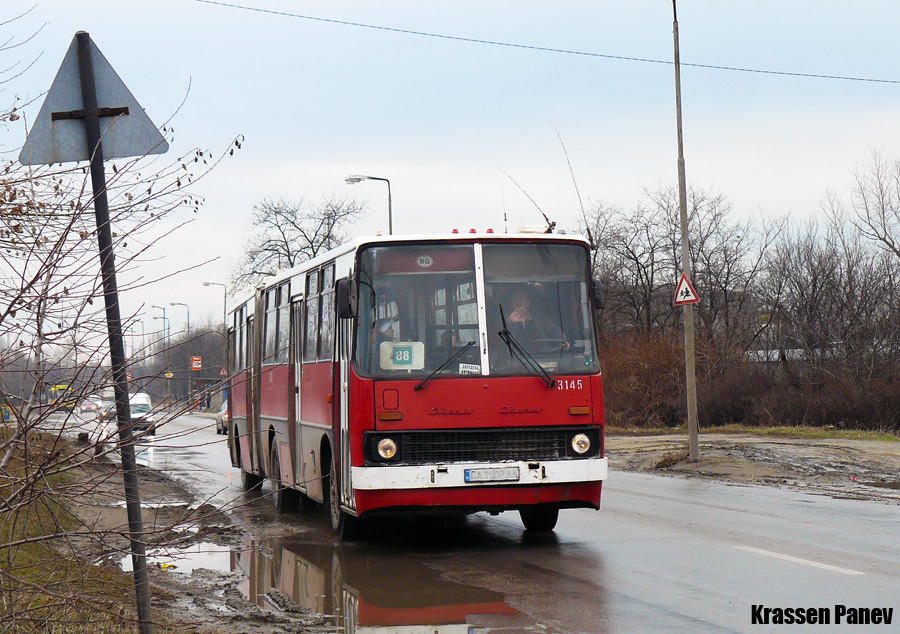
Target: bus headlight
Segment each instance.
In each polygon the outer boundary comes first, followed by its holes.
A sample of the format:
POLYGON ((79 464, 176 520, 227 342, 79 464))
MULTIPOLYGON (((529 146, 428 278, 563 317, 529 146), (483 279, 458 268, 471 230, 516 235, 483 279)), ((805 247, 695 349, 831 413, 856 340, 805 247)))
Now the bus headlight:
POLYGON ((397 453, 397 444, 390 438, 382 438, 377 445, 377 451, 380 457, 386 460, 392 459, 397 453))
POLYGON ((574 452, 579 455, 583 455, 589 451, 591 447, 591 442, 589 437, 582 433, 580 433, 573 436, 571 442, 571 446, 574 452))

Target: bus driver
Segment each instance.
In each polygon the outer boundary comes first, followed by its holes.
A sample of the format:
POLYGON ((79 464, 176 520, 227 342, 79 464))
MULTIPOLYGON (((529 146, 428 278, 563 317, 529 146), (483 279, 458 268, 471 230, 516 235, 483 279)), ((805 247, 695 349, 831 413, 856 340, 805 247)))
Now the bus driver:
POLYGON ((511 298, 512 311, 506 316, 507 328, 512 335, 521 343, 527 347, 529 343, 535 343, 539 341, 558 341, 562 350, 568 350, 570 346, 562 329, 541 311, 532 309, 532 301, 528 291, 520 290, 514 293, 511 298))

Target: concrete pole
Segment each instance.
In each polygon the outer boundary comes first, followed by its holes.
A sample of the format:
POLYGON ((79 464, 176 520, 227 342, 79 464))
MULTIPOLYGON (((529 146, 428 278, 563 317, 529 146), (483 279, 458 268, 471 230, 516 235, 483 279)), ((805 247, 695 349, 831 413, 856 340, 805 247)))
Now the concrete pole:
MULTIPOLYGON (((682 263, 683 272, 690 280, 692 276, 688 232, 687 204, 685 166, 683 146, 679 37, 676 0, 673 0, 673 18, 675 82, 677 129, 679 197, 681 233, 682 263)), ((683 306, 684 312, 684 331, 688 436, 689 442, 689 460, 693 462, 699 460, 698 421, 695 362, 695 343, 693 313, 693 306, 688 304, 683 306)))

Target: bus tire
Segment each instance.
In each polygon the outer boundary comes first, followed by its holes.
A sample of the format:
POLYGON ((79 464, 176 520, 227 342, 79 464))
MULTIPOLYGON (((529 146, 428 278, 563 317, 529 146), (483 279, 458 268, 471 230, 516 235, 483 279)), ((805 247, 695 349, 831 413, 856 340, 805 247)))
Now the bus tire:
POLYGON ((535 505, 534 506, 526 507, 519 510, 521 520, 526 530, 537 532, 548 532, 554 529, 558 519, 559 508, 555 506, 535 505))
POLYGON ((270 455, 270 478, 272 482, 272 490, 271 497, 276 510, 281 513, 285 513, 295 510, 298 504, 298 492, 283 485, 281 476, 282 472, 280 462, 280 457, 277 448, 277 442, 273 442, 271 446, 270 455))
POLYGON ((240 459, 240 450, 238 441, 236 437, 234 437, 234 449, 235 453, 238 458, 238 464, 241 471, 241 482, 243 490, 246 491, 259 490, 263 483, 263 478, 246 470, 240 459))
POLYGON ((263 478, 250 472, 246 471, 241 466, 241 481, 244 491, 248 491, 259 490, 261 487, 263 482, 263 478))
POLYGON ((356 517, 348 514, 340 508, 340 495, 337 482, 335 461, 332 455, 331 468, 328 475, 328 486, 326 490, 327 500, 326 506, 328 507, 332 527, 335 535, 342 541, 354 541, 359 538, 361 530, 361 521, 356 517))

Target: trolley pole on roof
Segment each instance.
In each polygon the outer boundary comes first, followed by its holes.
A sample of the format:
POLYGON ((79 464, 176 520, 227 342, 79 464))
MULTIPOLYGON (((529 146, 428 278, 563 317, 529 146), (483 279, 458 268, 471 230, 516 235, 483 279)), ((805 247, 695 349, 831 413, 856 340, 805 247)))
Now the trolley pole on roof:
MULTIPOLYGON (((680 214, 682 261, 682 273, 689 280, 692 276, 688 234, 687 204, 685 166, 683 146, 679 38, 677 15, 676 0, 672 0, 673 11, 674 57, 677 127, 679 200, 680 214)), ((698 435, 698 423, 695 359, 695 341, 692 303, 683 304, 684 316, 685 366, 686 374, 687 421, 689 445, 689 461, 699 460, 698 435)))

